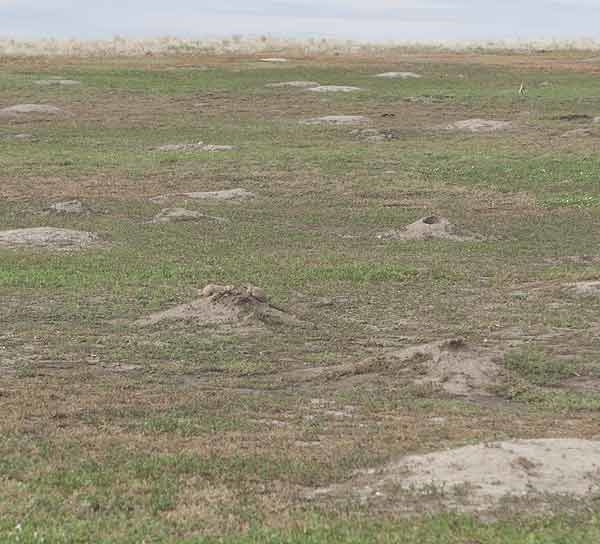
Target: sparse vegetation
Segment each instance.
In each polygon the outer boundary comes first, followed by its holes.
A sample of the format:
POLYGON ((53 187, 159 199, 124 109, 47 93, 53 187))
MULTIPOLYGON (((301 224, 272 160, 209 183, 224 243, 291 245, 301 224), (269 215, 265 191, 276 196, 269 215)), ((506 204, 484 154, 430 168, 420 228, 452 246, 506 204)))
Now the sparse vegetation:
MULTIPOLYGON (((534 512, 528 500, 508 497, 499 509, 464 515, 427 507, 418 497, 404 492, 385 502, 307 499, 313 490, 350 482, 361 470, 381 467, 401 457, 492 441, 534 438, 597 439, 600 420, 600 299, 593 289, 573 289, 575 282, 599 280, 600 168, 595 135, 561 138, 568 129, 591 126, 600 112, 600 80, 591 42, 586 51, 534 45, 523 52, 475 46, 467 56, 449 46, 383 48, 324 42, 285 44, 270 38, 249 43, 242 39, 213 44, 167 40, 141 44, 118 40, 105 44, 1 42, 0 109, 19 104, 51 104, 68 114, 50 117, 36 110, 0 119, 0 231, 45 227, 93 233, 99 242, 79 250, 0 246, 0 542, 187 542, 191 543, 354 542, 529 544, 596 543, 600 538, 598 501, 548 495, 545 510, 534 512), (207 284, 241 287, 229 304, 243 310, 252 295, 250 311, 225 311, 215 302, 213 320, 202 320, 193 311, 143 325, 144 318, 196 302, 207 284), (387 232, 401 233, 424 218, 442 218, 452 236, 379 236, 387 232), (292 86, 266 86, 288 81, 361 87, 362 92, 325 95, 292 86), (304 120, 333 115, 365 116, 365 127, 301 124, 304 120), (221 220, 152 222, 167 207, 221 220), (238 189, 251 192, 255 198, 196 200, 189 193, 238 189), (511 122, 498 131, 472 132, 452 128, 477 119, 511 122), (201 147, 157 152, 159 146, 201 142, 233 146, 222 154, 201 147), (394 70, 421 75, 405 79, 376 78, 394 70), (76 200, 81 203, 72 214, 50 205, 76 200), (35 84, 53 77, 81 82, 77 85, 35 84), (258 62, 262 56, 289 56, 287 64, 258 62), (528 94, 517 94, 523 80, 528 94)), ((516 470, 532 470, 526 460, 516 470)))

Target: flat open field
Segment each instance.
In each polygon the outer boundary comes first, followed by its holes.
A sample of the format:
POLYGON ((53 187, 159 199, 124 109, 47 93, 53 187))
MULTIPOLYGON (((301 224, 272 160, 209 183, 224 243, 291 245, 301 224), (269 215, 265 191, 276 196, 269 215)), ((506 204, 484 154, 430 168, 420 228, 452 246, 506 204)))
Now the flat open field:
POLYGON ((377 57, 321 56, 266 63, 257 57, 180 55, 131 58, 1 58, 0 83, 0 542, 334 543, 569 544, 600 542, 600 58, 588 53, 391 53, 377 57))

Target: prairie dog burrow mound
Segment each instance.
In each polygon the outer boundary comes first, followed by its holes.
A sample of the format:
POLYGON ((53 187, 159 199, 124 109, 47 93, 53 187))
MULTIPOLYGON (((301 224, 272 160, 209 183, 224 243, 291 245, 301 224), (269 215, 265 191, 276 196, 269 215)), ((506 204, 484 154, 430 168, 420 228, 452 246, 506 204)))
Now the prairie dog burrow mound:
POLYGON ((193 321, 201 325, 218 324, 225 324, 236 325, 268 323, 291 325, 299 325, 303 323, 294 316, 268 302, 267 293, 261 288, 250 284, 240 287, 229 285, 208 284, 200 292, 200 298, 188 303, 155 313, 138 320, 136 324, 142 326, 152 325, 166 321, 193 321))
POLYGON ((477 240, 478 238, 474 236, 463 236, 455 234, 455 228, 448 219, 437 215, 429 215, 420 219, 400 230, 395 229, 382 232, 377 235, 377 238, 384 240, 432 240, 436 239, 456 241, 468 241, 477 240))

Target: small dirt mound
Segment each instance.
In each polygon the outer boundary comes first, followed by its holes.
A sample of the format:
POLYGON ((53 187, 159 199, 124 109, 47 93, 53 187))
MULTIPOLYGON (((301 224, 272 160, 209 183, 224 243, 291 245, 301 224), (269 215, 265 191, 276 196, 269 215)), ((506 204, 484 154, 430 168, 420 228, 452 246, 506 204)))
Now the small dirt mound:
POLYGON ((65 214, 73 214, 75 215, 80 214, 89 213, 89 210, 85 207, 81 201, 77 200, 73 200, 69 201, 58 202, 53 204, 49 206, 48 211, 56 213, 65 214))
POLYGON ((468 120, 459 121, 443 126, 444 130, 451 130, 475 132, 492 132, 510 129, 512 127, 512 123, 508 121, 489 120, 481 119, 470 119, 468 120))
POLYGON ((164 321, 193 321, 201 325, 220 324, 243 324, 251 321, 258 322, 273 322, 283 324, 296 325, 302 323, 294 317, 269 303, 265 291, 258 287, 250 285, 243 287, 212 285, 206 286, 201 292, 201 297, 193 302, 177 306, 164 311, 158 312, 137 321, 136 324, 143 326, 155 325, 164 321))
POLYGON ((169 144, 157 147, 156 150, 163 152, 191 152, 195 151, 214 152, 230 151, 235 149, 234 146, 228 145, 222 145, 206 144, 202 142, 196 142, 198 143, 176 144, 169 144))
POLYGON ((578 295, 589 296, 600 296, 600 281, 582 281, 564 285, 578 295))
POLYGON ((348 483, 317 490, 311 494, 311 498, 329 495, 355 497, 365 502, 376 500, 396 503, 406 498, 406 504, 396 506, 410 511, 410 496, 415 494, 421 498, 420 506, 432 502, 443 509, 470 512, 495 510, 511 499, 527 499, 532 507, 540 507, 559 497, 584 499, 594 497, 600 490, 600 441, 573 439, 539 439, 507 441, 474 445, 425 455, 408 456, 381 468, 361 471, 348 483))
POLYGON ((176 198, 186 198, 198 200, 217 201, 241 201, 254 199, 257 195, 242 188, 237 188, 233 189, 217 191, 194 192, 174 193, 159 195, 150 199, 152 202, 161 202, 176 198))
POLYGON ((53 79, 39 80, 35 81, 35 85, 46 86, 74 86, 81 85, 81 82, 76 80, 51 78, 53 79))
POLYGON ((343 93, 347 93, 357 91, 361 91, 362 89, 358 87, 352 86, 330 85, 319 85, 319 86, 306 89, 311 92, 324 93, 336 93, 338 92, 343 93))
POLYGON ((31 141, 36 139, 32 134, 24 133, 17 134, 0 134, 0 141, 31 141))
POLYGON ((153 219, 150 223, 159 224, 179 222, 185 222, 207 220, 222 223, 226 221, 224 218, 216 217, 208 215, 195 211, 182 208, 167 208, 160 211, 153 219))
POLYGON ((589 128, 579 128, 577 129, 569 130, 561 135, 562 138, 571 138, 588 137, 594 135, 594 131, 589 128))
POLYGON ((8 247, 12 248, 29 246, 30 247, 56 249, 78 249, 90 246, 98 241, 97 237, 94 233, 66 229, 47 227, 37 227, 35 228, 27 228, 3 231, 0 231, 0 247, 8 247))
POLYGON ((371 143, 378 143, 401 139, 401 133, 399 130, 391 129, 374 129, 370 128, 368 129, 357 129, 352 131, 351 135, 359 137, 365 141, 371 143))
POLYGON ((308 81, 287 81, 285 82, 272 83, 266 84, 266 87, 271 88, 285 88, 289 87, 294 88, 303 88, 317 87, 320 85, 318 82, 308 81))
POLYGON ((271 57, 267 58, 263 58, 259 59, 261 62, 276 63, 284 63, 288 62, 288 59, 284 58, 276 57, 271 57))
POLYGON ((421 75, 413 72, 387 72, 381 73, 376 75, 375 77, 386 79, 418 79, 423 77, 421 75))
POLYGON ((308 119, 301 122, 302 124, 311 125, 358 125, 367 123, 370 121, 368 117, 360 115, 331 115, 308 119))
POLYGON ((55 106, 39 104, 20 104, 1 109, 0 110, 0 117, 16 117, 22 115, 32 114, 45 115, 51 115, 56 116, 65 114, 64 110, 55 106))
POLYGON ((445 218, 433 215, 421 218, 421 219, 409 225, 403 230, 392 230, 381 233, 376 236, 383 240, 431 240, 438 239, 456 241, 471 241, 477 238, 470 236, 461 236, 454 234, 454 226, 445 218))

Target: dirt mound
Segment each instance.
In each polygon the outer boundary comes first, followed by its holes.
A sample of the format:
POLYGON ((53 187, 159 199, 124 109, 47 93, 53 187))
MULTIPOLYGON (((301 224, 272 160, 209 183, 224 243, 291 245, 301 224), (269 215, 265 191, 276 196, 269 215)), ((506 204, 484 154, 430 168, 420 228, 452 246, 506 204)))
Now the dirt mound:
MULTIPOLYGON (((535 440, 520 440, 480 444, 423 455, 408 456, 381 468, 361 471, 351 482, 318 490, 312 494, 313 498, 324 495, 353 496, 365 501, 376 500, 397 501, 416 493, 426 504, 428 497, 444 509, 472 512, 491 510, 501 506, 509 499, 526 499, 533 504, 541 505, 559 497, 578 498, 591 498, 600 491, 600 441, 573 439, 539 439, 535 440)), ((405 509, 411 509, 408 499, 405 509)))
POLYGON ((61 86, 74 86, 81 85, 81 81, 66 79, 54 78, 50 78, 52 79, 40 80, 35 81, 35 85, 46 86, 54 86, 52 85, 61 86))
POLYGON ((285 81, 287 82, 270 83, 266 85, 266 87, 273 88, 283 88, 287 87, 298 88, 304 88, 317 87, 320 85, 318 82, 308 81, 285 81))
POLYGON ((17 134, 0 134, 0 141, 28 141, 35 140, 35 138, 32 134, 24 133, 17 134))
POLYGON ((241 188, 217 191, 195 192, 173 193, 163 195, 159 195, 150 199, 152 202, 161 202, 178 197, 198 200, 227 201, 240 201, 254 199, 256 195, 253 193, 241 188))
POLYGON ((573 138, 593 136, 595 132, 589 128, 579 128, 577 129, 569 130, 561 135, 562 138, 573 138))
POLYGON ((422 76, 413 72, 387 72, 381 73, 376 75, 375 77, 386 79, 417 79, 422 78, 422 76))
POLYGON ((228 145, 222 145, 206 144, 202 142, 196 142, 198 143, 176 144, 169 144, 157 147, 156 150, 163 152, 176 152, 180 151, 185 152, 200 151, 211 152, 230 151, 235 149, 234 146, 228 145))
POLYGON ((318 85, 320 86, 308 88, 307 90, 312 92, 325 93, 333 93, 340 92, 345 93, 357 91, 361 91, 362 89, 358 87, 352 86, 328 85, 318 85))
POLYGON ((20 104, 0 109, 0 117, 16 117, 21 115, 32 114, 64 115, 66 113, 62 109, 52 105, 34 104, 20 104))
POLYGON ((242 324, 250 322, 271 322, 296 325, 302 323, 294 317, 269 303, 266 294, 263 289, 250 285, 243 287, 212 285, 206 286, 201 292, 201 297, 193 302, 176 306, 167 310, 155 313, 137 321, 136 325, 145 326, 153 325, 165 321, 193 321, 199 324, 207 325, 214 324, 242 324))
POLYGON ((308 119, 301 122, 302 124, 311 125, 355 125, 369 123, 369 118, 361 115, 330 115, 326 116, 308 119))
POLYGON ((581 281, 564 285, 578 295, 591 296, 600 296, 600 281, 581 281))
POLYGON ((456 241, 469 241, 477 239, 471 236, 461 236, 454 234, 454 226, 445 218, 433 215, 422 218, 415 222, 409 225, 403 230, 392 230, 381 233, 376 236, 380 239, 387 240, 429 240, 438 239, 456 241))
POLYGON ((377 129, 370 128, 366 129, 355 129, 349 134, 360 137, 363 140, 370 143, 378 143, 400 139, 402 136, 400 131, 395 129, 377 129))
POLYGON ((0 231, 0 247, 21 247, 25 246, 55 249, 77 249, 87 247, 93 244, 98 240, 95 234, 88 232, 57 228, 47 227, 38 227, 34 228, 27 228, 3 231, 0 231))
POLYGON ((458 121, 442 127, 446 130, 453 130, 475 132, 492 132, 506 130, 512 127, 512 123, 508 121, 503 121, 479 119, 470 119, 468 120, 458 121))
POLYGON ((153 219, 150 223, 160 224, 178 222, 183 222, 207 220, 222 223, 226 221, 224 218, 216 217, 208 215, 195 211, 182 208, 167 208, 160 211, 153 219))
POLYGON ((268 58, 264 58, 258 59, 262 62, 279 63, 284 63, 288 62, 288 59, 284 58, 276 57, 270 57, 268 58))
POLYGON ((72 200, 68 201, 58 202, 53 204, 49 206, 48 211, 56 213, 67 214, 82 214, 90 212, 83 204, 80 200, 72 200))

